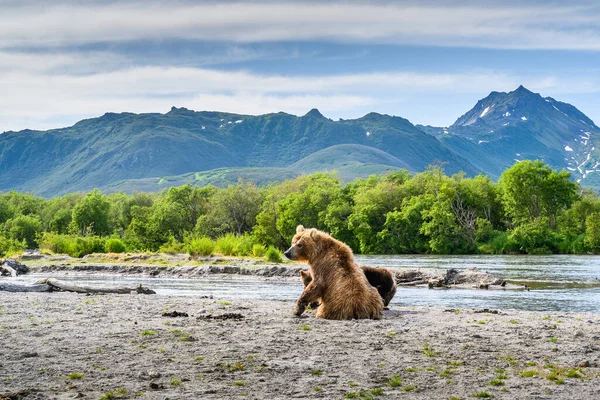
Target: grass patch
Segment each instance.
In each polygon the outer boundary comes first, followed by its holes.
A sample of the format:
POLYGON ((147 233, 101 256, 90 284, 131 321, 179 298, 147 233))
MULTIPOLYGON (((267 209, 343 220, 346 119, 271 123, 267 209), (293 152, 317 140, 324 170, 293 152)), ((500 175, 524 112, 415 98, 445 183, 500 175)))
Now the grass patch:
POLYGON ((427 357, 437 357, 439 354, 439 352, 434 351, 430 346, 429 344, 425 344, 422 346, 423 354, 427 357))
POLYGON ((402 386, 402 380, 401 376, 396 374, 389 378, 387 382, 387 385, 391 387, 398 387, 402 386))
POLYGON ((472 397, 477 398, 492 398, 493 396, 487 392, 483 391, 481 392, 474 393, 473 392, 472 397))
POLYGON ((312 328, 308 325, 304 324, 306 325, 302 325, 297 329, 305 331, 310 331, 312 328))
POLYGON ((489 384, 492 386, 502 386, 504 385, 504 381, 502 379, 496 378, 491 380, 490 380, 489 384))
POLYGON ((170 384, 171 386, 176 387, 181 385, 182 383, 182 382, 179 378, 175 377, 171 379, 170 384))
POLYGON ((245 386, 245 382, 243 381, 234 381, 233 384, 233 386, 238 386, 236 387, 245 386))
POLYGON ((72 372, 67 375, 67 379, 72 380, 79 380, 83 378, 85 374, 76 372, 72 372))
POLYGON ((154 331, 150 330, 145 330, 141 332, 141 335, 144 336, 152 336, 157 334, 154 331))
POLYGON ((311 370, 311 375, 315 376, 319 376, 323 374, 323 371, 319 369, 313 369, 315 370, 311 370))
POLYGON ((537 370, 533 370, 529 369, 531 370, 525 370, 520 373, 519 376, 524 377, 532 377, 539 376, 539 372, 537 370))
POLYGON ((408 392, 417 390, 418 388, 419 387, 412 385, 410 385, 403 388, 404 393, 405 392, 408 392))
POLYGON ((100 395, 100 400, 104 400, 123 399, 129 397, 129 393, 127 389, 125 388, 118 388, 110 391, 101 396, 100 395))
POLYGON ((554 337, 551 337, 549 340, 549 342, 553 343, 557 343, 558 342, 558 338, 554 337))
POLYGON ((446 378, 455 374, 456 374, 456 370, 452 369, 445 369, 440 375, 440 377, 445 378, 446 378))

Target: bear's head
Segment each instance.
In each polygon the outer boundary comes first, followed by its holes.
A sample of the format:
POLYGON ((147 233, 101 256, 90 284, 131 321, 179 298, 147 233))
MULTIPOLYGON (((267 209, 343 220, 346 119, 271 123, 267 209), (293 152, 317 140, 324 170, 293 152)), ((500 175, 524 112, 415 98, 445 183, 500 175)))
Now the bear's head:
POLYGON ((319 231, 313 228, 309 229, 305 229, 302 225, 298 225, 295 235, 292 240, 292 245, 284 254, 288 259, 293 260, 309 262, 318 254, 321 248, 321 243, 322 239, 319 231))
POLYGON ((299 273, 304 286, 307 286, 312 280, 312 276, 310 272, 308 271, 300 270, 299 273))

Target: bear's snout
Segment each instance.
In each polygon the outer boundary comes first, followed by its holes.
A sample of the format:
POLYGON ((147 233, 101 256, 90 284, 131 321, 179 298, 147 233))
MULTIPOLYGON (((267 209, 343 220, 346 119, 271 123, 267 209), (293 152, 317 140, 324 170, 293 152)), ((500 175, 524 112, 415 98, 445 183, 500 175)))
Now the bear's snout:
POLYGON ((284 254, 287 258, 291 260, 292 259, 291 252, 292 248, 290 248, 284 252, 284 254))

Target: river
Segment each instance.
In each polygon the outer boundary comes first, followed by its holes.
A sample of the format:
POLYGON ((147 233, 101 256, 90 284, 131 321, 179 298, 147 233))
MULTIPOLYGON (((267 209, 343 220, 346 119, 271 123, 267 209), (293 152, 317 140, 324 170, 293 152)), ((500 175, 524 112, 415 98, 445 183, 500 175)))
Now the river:
MULTIPOLYGON (((563 255, 541 256, 427 256, 421 255, 381 256, 367 256, 357 255, 357 263, 373 266, 427 268, 475 268, 496 274, 513 283, 523 283, 531 287, 530 291, 517 290, 513 291, 457 289, 449 290, 399 287, 391 305, 412 306, 444 306, 450 308, 497 308, 549 311, 571 311, 600 313, 600 256, 581 256, 563 255)), ((243 280, 232 277, 219 278, 215 277, 194 279, 189 278, 131 277, 104 275, 94 275, 78 276, 55 274, 56 278, 84 280, 90 283, 107 284, 134 284, 141 283, 154 289, 160 295, 211 295, 216 298, 233 300, 237 298, 285 300, 294 301, 302 291, 300 280, 294 281, 265 280, 246 275, 243 280)), ((41 277, 33 275, 17 278, 24 282, 32 282, 41 277)))

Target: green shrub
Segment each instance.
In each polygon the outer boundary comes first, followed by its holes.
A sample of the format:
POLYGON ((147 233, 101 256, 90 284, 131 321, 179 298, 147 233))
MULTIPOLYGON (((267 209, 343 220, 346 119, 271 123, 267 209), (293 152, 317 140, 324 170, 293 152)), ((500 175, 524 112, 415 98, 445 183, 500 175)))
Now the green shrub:
POLYGON ((49 250, 54 253, 67 254, 73 257, 81 257, 88 254, 95 253, 105 253, 105 239, 98 237, 77 237, 66 235, 61 235, 49 232, 45 232, 39 239, 41 249, 49 250))
POLYGON ((209 256, 213 255, 215 250, 216 246, 215 242, 211 239, 207 237, 201 237, 199 238, 191 238, 187 244, 186 247, 187 252, 192 256, 209 256))
POLYGON ((236 255, 241 256, 249 256, 253 254, 253 247, 255 239, 249 234, 245 234, 237 237, 236 236, 237 242, 235 250, 236 255))
POLYGON ((48 250, 56 254, 66 254, 71 255, 75 253, 75 244, 72 236, 58 234, 51 232, 44 232, 39 240, 40 249, 48 250))
POLYGON ((236 236, 232 234, 228 234, 218 238, 216 242, 216 247, 218 251, 223 255, 228 256, 233 256, 237 255, 237 250, 238 240, 236 236))
POLYGON ((168 241, 161 246, 160 245, 159 251, 160 253, 173 254, 177 254, 185 252, 185 245, 179 242, 172 236, 170 237, 169 237, 168 241))
POLYGON ((109 253, 124 253, 126 250, 125 244, 118 238, 111 238, 105 241, 105 251, 109 253))
POLYGON ((19 241, 15 239, 10 239, 0 235, 0 258, 5 256, 10 255, 17 253, 21 253, 25 250, 26 246, 26 241, 19 241))
POLYGON ((19 215, 8 220, 4 225, 3 230, 7 233, 9 237, 20 242, 24 240, 28 248, 33 248, 37 247, 36 238, 42 230, 42 224, 38 216, 24 215, 19 215))
POLYGON ((74 257, 82 257, 88 254, 97 253, 105 253, 105 239, 95 236, 89 237, 76 237, 75 242, 76 249, 74 257))
POLYGON ((266 252, 266 256, 269 261, 272 262, 277 263, 281 263, 282 261, 282 256, 281 252, 274 247, 270 245, 266 252))
POLYGON ((254 244, 252 248, 252 255, 256 257, 264 257, 266 253, 266 249, 267 250, 265 246, 261 244, 254 244))

